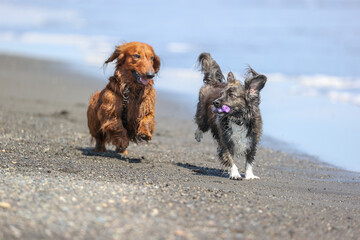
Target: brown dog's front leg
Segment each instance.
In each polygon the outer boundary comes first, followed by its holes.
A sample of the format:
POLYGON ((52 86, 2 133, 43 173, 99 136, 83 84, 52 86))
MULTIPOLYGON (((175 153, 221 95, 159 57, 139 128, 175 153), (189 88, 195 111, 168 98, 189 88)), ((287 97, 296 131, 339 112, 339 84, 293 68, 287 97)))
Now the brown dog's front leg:
POLYGON ((150 114, 146 116, 140 121, 138 131, 137 133, 138 137, 146 141, 150 141, 152 138, 152 133, 154 132, 155 124, 154 115, 152 114, 150 114))
POLYGON ((145 89, 144 96, 146 96, 140 106, 138 114, 139 123, 137 131, 137 137, 143 140, 148 141, 152 139, 152 135, 154 131, 155 127, 155 90, 152 88, 147 88, 149 89, 145 89))
POLYGON ((127 135, 126 130, 123 130, 119 132, 114 134, 114 138, 113 143, 116 147, 116 148, 115 152, 120 153, 126 154, 129 152, 125 149, 128 147, 130 140, 128 136, 127 135))
POLYGON ((119 147, 116 147, 115 153, 116 152, 117 153, 128 154, 128 151, 119 147))

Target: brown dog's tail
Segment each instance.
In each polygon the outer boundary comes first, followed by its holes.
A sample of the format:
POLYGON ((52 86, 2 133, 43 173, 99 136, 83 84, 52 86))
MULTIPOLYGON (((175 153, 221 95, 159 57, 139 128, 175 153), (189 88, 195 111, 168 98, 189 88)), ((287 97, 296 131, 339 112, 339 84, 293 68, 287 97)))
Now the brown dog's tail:
POLYGON ((200 67, 201 67, 200 71, 204 74, 204 78, 203 80, 205 84, 214 84, 223 82, 225 79, 219 66, 215 60, 213 59, 209 53, 201 53, 198 58, 198 62, 200 67))

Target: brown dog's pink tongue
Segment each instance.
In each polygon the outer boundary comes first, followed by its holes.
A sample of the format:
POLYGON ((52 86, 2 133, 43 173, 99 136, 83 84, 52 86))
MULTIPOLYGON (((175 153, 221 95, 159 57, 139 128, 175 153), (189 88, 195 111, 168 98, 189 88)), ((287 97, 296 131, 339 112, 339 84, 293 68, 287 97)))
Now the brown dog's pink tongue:
POLYGON ((149 83, 150 79, 143 79, 141 76, 140 81, 145 85, 147 85, 149 83))

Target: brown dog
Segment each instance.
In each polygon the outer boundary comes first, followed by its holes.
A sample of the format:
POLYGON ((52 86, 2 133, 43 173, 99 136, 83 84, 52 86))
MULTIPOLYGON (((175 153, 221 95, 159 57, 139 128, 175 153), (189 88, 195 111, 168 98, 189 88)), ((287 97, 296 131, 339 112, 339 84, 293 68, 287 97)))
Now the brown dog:
POLYGON ((116 60, 116 65, 114 75, 109 78, 109 83, 101 92, 97 92, 91 96, 90 102, 87 113, 88 121, 88 126, 91 134, 96 141, 95 152, 106 152, 105 143, 111 143, 116 146, 116 152, 121 153, 127 153, 126 149, 131 141, 137 142, 143 140, 147 141, 151 140, 155 125, 155 91, 153 87, 153 78, 160 68, 160 60, 150 45, 138 42, 130 42, 116 47, 114 52, 104 64, 107 64, 116 60))

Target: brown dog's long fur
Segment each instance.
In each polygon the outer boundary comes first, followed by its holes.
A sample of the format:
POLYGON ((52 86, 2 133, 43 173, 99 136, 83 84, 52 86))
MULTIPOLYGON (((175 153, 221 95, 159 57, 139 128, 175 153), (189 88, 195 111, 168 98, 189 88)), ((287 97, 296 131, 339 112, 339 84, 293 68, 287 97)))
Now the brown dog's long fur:
POLYGON ((105 63, 107 64, 116 60, 116 65, 114 75, 110 77, 107 86, 100 92, 94 93, 91 97, 87 113, 89 130, 92 136, 96 141, 95 151, 102 152, 106 151, 105 144, 110 143, 116 146, 116 152, 125 153, 130 141, 139 141, 143 140, 147 141, 151 140, 155 127, 155 91, 153 87, 153 76, 159 71, 160 65, 160 60, 150 45, 138 42, 132 42, 117 46, 113 53, 105 63))

